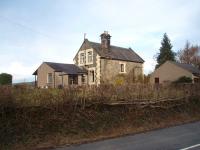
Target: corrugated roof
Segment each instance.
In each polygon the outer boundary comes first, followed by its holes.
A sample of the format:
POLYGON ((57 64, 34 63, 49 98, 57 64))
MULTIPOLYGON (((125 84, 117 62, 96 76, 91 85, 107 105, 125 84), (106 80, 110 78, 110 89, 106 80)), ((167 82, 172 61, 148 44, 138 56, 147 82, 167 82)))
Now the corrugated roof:
MULTIPOLYGON (((43 62, 45 63, 55 70, 57 72, 63 72, 67 74, 83 74, 87 73, 87 69, 86 71, 85 69, 73 64, 65 64, 61 63, 47 62, 43 62)), ((35 75, 37 74, 37 70, 32 74, 35 75)))
POLYGON ((191 64, 180 63, 176 62, 170 61, 172 63, 190 72, 195 75, 200 75, 200 70, 198 68, 191 64))
POLYGON ((111 45, 108 51, 106 51, 101 48, 101 44, 99 43, 89 41, 90 44, 93 49, 95 49, 100 56, 105 58, 112 59, 127 61, 131 61, 136 62, 143 63, 144 61, 141 57, 130 48, 124 48, 111 45))

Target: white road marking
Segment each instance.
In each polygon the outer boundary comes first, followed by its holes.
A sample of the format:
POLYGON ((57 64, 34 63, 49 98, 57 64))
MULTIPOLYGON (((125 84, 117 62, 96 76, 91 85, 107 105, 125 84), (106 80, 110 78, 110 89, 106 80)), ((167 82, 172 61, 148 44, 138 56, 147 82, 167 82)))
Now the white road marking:
POLYGON ((179 150, 188 150, 193 148, 198 147, 200 146, 200 144, 197 144, 195 145, 181 149, 179 150))

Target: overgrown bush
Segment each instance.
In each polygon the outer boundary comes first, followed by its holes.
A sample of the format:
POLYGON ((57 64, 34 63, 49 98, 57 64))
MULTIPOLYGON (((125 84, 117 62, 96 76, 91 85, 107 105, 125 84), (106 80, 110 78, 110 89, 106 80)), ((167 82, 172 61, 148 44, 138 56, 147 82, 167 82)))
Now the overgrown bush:
POLYGON ((189 77, 183 76, 179 78, 175 81, 173 82, 176 83, 192 83, 192 79, 189 77))
POLYGON ((150 82, 150 74, 146 75, 144 75, 144 84, 149 84, 150 82))
POLYGON ((143 74, 135 75, 135 73, 134 69, 127 74, 120 74, 114 77, 114 85, 121 85, 134 84, 138 83, 143 84, 149 84, 150 82, 150 75, 143 75, 145 76, 141 75, 143 74))
POLYGON ((114 80, 114 84, 118 86, 119 85, 121 85, 125 84, 125 76, 122 74, 118 75, 117 75, 114 80))
MULTIPOLYGON (((151 101, 151 102, 166 98, 178 98, 191 96, 196 98, 193 105, 191 106, 187 103, 184 108, 184 114, 187 108, 188 109, 195 106, 195 109, 190 110, 199 110, 199 93, 200 85, 190 85, 186 84, 182 85, 175 85, 168 87, 156 87, 145 84, 114 85, 104 84, 97 87, 95 86, 71 87, 60 89, 34 89, 27 87, 22 87, 0 86, 0 149, 6 148, 17 143, 26 144, 30 142, 36 144, 44 140, 50 136, 54 138, 58 135, 66 136, 70 141, 72 138, 79 139, 83 139, 89 137, 94 137, 98 134, 101 133, 105 134, 124 126, 126 127, 137 126, 135 127, 146 125, 155 121, 158 122, 157 116, 161 115, 160 119, 167 117, 171 112, 173 117, 176 112, 177 107, 173 109, 150 108, 148 107, 144 109, 140 108, 135 105, 117 105, 115 106, 107 104, 113 103, 113 104, 121 102, 139 102, 143 99, 143 103, 151 101)), ((177 112, 181 112, 179 108, 177 112)))
MULTIPOLYGON (((66 88, 60 89, 34 89, 28 86, 18 86, 14 87, 8 86, 0 86, 0 104, 12 103, 18 106, 46 106, 55 104, 60 103, 78 103, 107 102, 119 101, 123 100, 125 101, 146 100, 156 100, 162 98, 175 98, 184 97, 188 95, 192 94, 199 89, 199 85, 189 85, 185 84, 174 86, 176 85, 154 87, 154 85, 138 83, 134 84, 121 84, 121 80, 117 85, 106 84, 102 84, 98 86, 90 86, 74 87, 74 86, 66 88)), ((198 93, 200 92, 195 92, 198 93)))
POLYGON ((1 73, 0 76, 0 85, 9 85, 10 84, 11 86, 12 82, 12 75, 5 73, 1 73))

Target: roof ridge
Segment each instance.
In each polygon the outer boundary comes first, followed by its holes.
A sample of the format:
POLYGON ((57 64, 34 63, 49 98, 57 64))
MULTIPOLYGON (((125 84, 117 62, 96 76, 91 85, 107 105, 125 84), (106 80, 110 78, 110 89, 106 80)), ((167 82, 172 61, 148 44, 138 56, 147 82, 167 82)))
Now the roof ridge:
MULTIPOLYGON (((118 48, 130 50, 130 48, 127 48, 119 46, 114 45, 110 45, 110 46, 118 48)), ((101 43, 91 41, 87 40, 92 43, 99 44, 100 46, 101 43)))
POLYGON ((174 61, 168 60, 170 62, 179 67, 192 73, 198 73, 196 72, 200 73, 200 70, 197 68, 199 67, 197 67, 192 64, 182 63, 174 61))
POLYGON ((89 41, 87 38, 87 40, 92 48, 96 50, 96 51, 101 57, 113 59, 119 60, 130 61, 142 63, 145 61, 132 49, 130 47, 128 48, 112 45, 110 45, 110 51, 107 52, 101 51, 101 43, 96 43, 98 42, 89 41))
POLYGON ((45 61, 44 63, 48 63, 61 64, 70 65, 74 65, 76 64, 68 63, 63 63, 53 62, 49 62, 45 61))
POLYGON ((167 60, 173 63, 179 64, 182 65, 188 65, 192 66, 196 68, 193 64, 183 63, 175 61, 169 60, 167 60))

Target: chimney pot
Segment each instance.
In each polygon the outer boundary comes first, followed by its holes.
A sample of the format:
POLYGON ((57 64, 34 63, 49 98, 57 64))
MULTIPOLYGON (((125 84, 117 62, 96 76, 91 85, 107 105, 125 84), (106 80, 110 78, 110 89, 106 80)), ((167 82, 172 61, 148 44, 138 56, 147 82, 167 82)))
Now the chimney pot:
POLYGON ((102 50, 106 50, 105 49, 109 50, 110 48, 110 39, 111 37, 108 33, 108 31, 103 31, 105 32, 100 35, 101 39, 101 44, 102 50))

